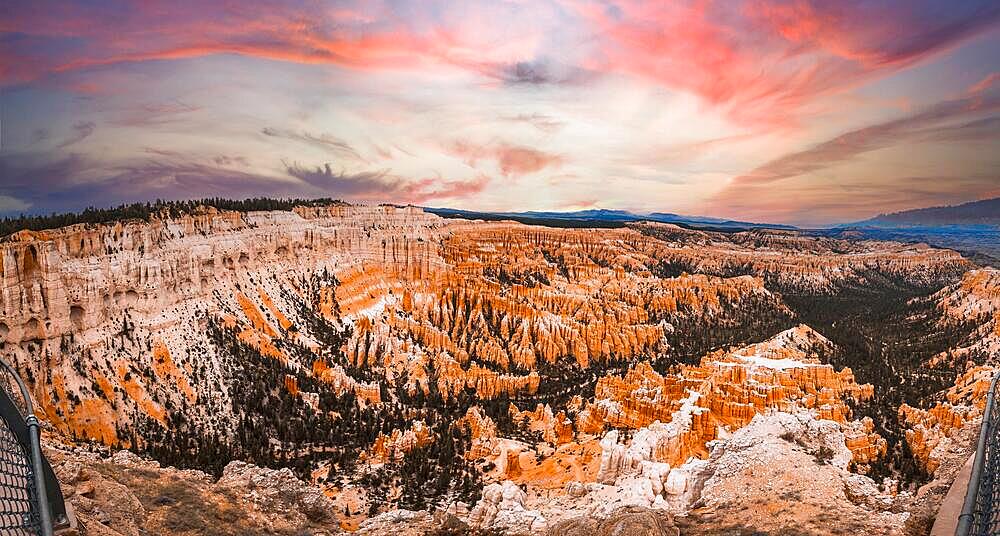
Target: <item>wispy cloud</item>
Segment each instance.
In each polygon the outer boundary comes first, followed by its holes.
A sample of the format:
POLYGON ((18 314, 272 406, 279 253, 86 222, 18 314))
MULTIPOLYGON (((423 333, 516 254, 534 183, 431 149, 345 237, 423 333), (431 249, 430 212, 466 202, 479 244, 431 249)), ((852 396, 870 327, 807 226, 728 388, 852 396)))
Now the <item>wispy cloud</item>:
POLYGON ((845 133, 808 149, 791 153, 769 162, 733 180, 734 185, 767 183, 789 178, 820 170, 851 159, 862 154, 909 140, 959 141, 973 139, 996 139, 1000 134, 998 118, 992 117, 955 124, 950 121, 1000 110, 1000 91, 988 95, 967 97, 941 102, 922 111, 905 117, 877 124, 845 133))
POLYGON ((261 130, 262 135, 277 138, 283 138, 313 146, 341 157, 349 157, 359 161, 367 162, 350 144, 343 140, 332 135, 324 133, 316 135, 305 131, 296 131, 289 129, 279 129, 270 127, 266 127, 261 130))
POLYGON ((993 72, 968 88, 968 93, 973 94, 977 94, 982 93, 990 89, 1000 78, 1000 72, 993 72))
POLYGON ((187 160, 162 158, 138 160, 112 165, 74 153, 59 157, 52 157, 36 154, 9 155, 0 158, 0 196, 7 195, 18 199, 23 203, 43 212, 54 211, 79 210, 91 206, 106 206, 114 203, 143 201, 157 198, 172 199, 213 196, 242 197, 257 195, 293 195, 303 191, 294 182, 274 177, 229 169, 187 160))
POLYGON ((310 168, 291 163, 287 168, 288 174, 301 180, 321 192, 336 196, 359 201, 421 203, 434 199, 462 198, 482 191, 489 182, 488 176, 480 175, 468 180, 445 180, 439 177, 410 180, 391 175, 388 170, 371 172, 349 173, 334 170, 330 163, 310 168))
POLYGON ((45 211, 78 210, 88 207, 161 198, 176 199, 218 196, 238 198, 261 195, 280 196, 334 197, 357 202, 386 202, 423 203, 436 199, 459 199, 480 193, 491 180, 482 174, 466 179, 448 179, 438 176, 409 179, 392 175, 387 170, 351 173, 336 170, 329 164, 313 167, 285 164, 286 175, 265 175, 233 168, 246 163, 242 157, 216 156, 206 163, 180 157, 163 155, 110 166, 103 162, 78 154, 70 154, 55 158, 36 153, 0 156, 0 212, 20 211, 30 207, 45 211))
POLYGON ((128 109, 121 113, 113 122, 117 125, 135 127, 148 127, 167 124, 179 121, 199 111, 201 107, 175 100, 170 102, 150 103, 128 109))
POLYGON ((529 124, 544 133, 551 134, 559 130, 565 126, 565 122, 557 119, 549 115, 538 113, 520 114, 513 116, 504 117, 503 119, 509 121, 529 124))
POLYGON ((95 122, 90 121, 82 121, 74 124, 72 128, 72 134, 55 147, 58 149, 63 149, 79 142, 90 136, 96 128, 95 122))
POLYGON ((531 21, 525 28, 521 19, 488 20, 505 13, 487 3, 471 3, 456 16, 444 16, 452 10, 395 6, 406 18, 386 6, 347 2, 333 10, 321 5, 254 0, 236 9, 184 2, 148 7, 82 9, 69 2, 41 9, 35 4, 17 4, 7 15, 0 31, 10 35, 0 50, 0 81, 7 84, 34 80, 50 74, 127 63, 176 60, 222 54, 234 54, 300 64, 328 64, 356 70, 424 70, 432 66, 464 70, 513 86, 586 83, 607 72, 626 73, 698 95, 712 105, 725 106, 734 118, 754 123, 787 121, 800 108, 819 95, 847 89, 865 80, 891 73, 932 56, 996 26, 1000 16, 1000 4, 989 0, 975 0, 943 8, 932 2, 892 1, 880 3, 754 0, 721 3, 686 0, 672 2, 564 0, 551 6, 543 2, 534 8, 562 16, 531 21), (566 33, 569 26, 577 35, 572 55, 559 46, 542 46, 544 34, 566 33))
POLYGON ((981 195, 988 184, 997 180, 995 172, 983 173, 957 167, 948 175, 858 177, 855 172, 830 180, 831 170, 857 163, 866 154, 895 147, 914 147, 918 144, 960 144, 964 146, 974 142, 995 145, 1000 137, 1000 91, 986 91, 941 102, 909 115, 850 131, 808 148, 783 155, 733 179, 710 199, 707 208, 710 212, 766 215, 786 221, 807 222, 837 221, 835 214, 852 214, 856 217, 865 216, 869 207, 912 208, 936 200, 938 204, 961 201, 981 195))
POLYGON ((44 210, 145 196, 232 195, 315 195, 404 202, 446 200, 473 208, 546 209, 603 199, 619 208, 653 207, 688 212, 702 205, 730 218, 774 220, 790 214, 789 203, 813 203, 832 215, 862 191, 950 199, 951 192, 921 186, 910 191, 897 183, 904 177, 952 177, 955 192, 977 193, 998 162, 989 150, 974 152, 968 147, 997 138, 997 71, 985 51, 998 38, 1000 4, 992 0, 886 0, 882 1, 760 0, 543 0, 538 2, 344 1, 247 0, 239 5, 186 0, 137 2, 11 2, 0 19, 0 73, 6 153, 0 154, 0 193, 44 210), (896 170, 873 160, 911 148, 926 149, 896 170), (780 186, 796 193, 783 196, 767 192, 780 186))
POLYGON ((29 139, 28 144, 30 146, 44 141, 50 138, 50 131, 46 128, 36 128, 32 133, 29 139))
POLYGON ((220 155, 212 158, 212 160, 216 165, 223 166, 241 166, 246 167, 250 165, 249 160, 243 156, 236 156, 220 155))
POLYGON ((508 63, 494 63, 468 62, 456 60, 454 64, 471 69, 486 77, 499 81, 505 85, 514 86, 571 85, 587 83, 600 74, 578 66, 569 65, 546 58, 535 59, 508 63))

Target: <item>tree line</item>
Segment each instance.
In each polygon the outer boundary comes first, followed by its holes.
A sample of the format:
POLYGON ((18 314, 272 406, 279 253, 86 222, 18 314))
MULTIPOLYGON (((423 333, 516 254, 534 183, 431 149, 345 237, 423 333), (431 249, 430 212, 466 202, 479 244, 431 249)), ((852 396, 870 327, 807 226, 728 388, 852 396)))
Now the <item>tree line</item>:
POLYGON ((198 206, 207 206, 222 210, 245 212, 257 211, 290 210, 297 206, 323 206, 342 203, 344 201, 328 198, 307 199, 293 198, 275 198, 259 197, 235 200, 218 197, 188 200, 156 200, 151 202, 124 204, 109 208, 89 207, 79 212, 73 212, 30 215, 22 214, 16 217, 6 217, 0 220, 0 236, 4 237, 22 230, 38 231, 57 228, 77 224, 97 224, 131 220, 149 221, 155 217, 168 217, 173 218, 192 213, 198 206))

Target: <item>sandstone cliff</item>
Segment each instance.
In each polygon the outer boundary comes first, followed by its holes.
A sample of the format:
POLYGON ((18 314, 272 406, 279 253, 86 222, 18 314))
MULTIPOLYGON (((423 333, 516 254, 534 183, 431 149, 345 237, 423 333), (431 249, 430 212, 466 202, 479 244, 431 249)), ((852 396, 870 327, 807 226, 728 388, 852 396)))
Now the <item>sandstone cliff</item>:
MULTIPOLYGON (((221 431, 232 394, 220 380, 224 375, 204 337, 206 315, 218 315, 240 332, 240 339, 285 363, 292 358, 274 344, 279 339, 296 339, 317 349, 296 303, 306 299, 312 274, 338 271, 366 259, 382 263, 388 270, 419 271, 436 257, 428 239, 441 224, 439 219, 412 208, 337 206, 321 211, 250 213, 221 212, 211 209, 173 219, 72 227, 45 232, 16 234, 0 245, 0 266, 3 276, 0 286, 0 336, 4 358, 15 364, 29 380, 48 419, 66 434, 111 443, 129 438, 118 433, 139 415, 164 422, 169 408, 183 408, 192 418, 215 421, 221 431)), ((351 389, 377 401, 373 388, 320 367, 315 372, 340 390, 351 389)), ((312 361, 295 364, 312 369, 312 361)))

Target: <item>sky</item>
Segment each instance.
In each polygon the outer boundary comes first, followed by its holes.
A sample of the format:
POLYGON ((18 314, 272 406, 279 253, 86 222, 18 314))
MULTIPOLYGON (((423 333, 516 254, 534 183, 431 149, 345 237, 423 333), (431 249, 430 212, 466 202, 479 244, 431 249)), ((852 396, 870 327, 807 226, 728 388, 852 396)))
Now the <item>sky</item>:
POLYGON ((167 1, 0 1, 0 216, 61 211, 147 200, 261 196, 330 197, 361 203, 387 202, 488 211, 610 209, 687 214, 813 226, 854 221, 885 212, 1000 197, 1000 1, 688 0, 647 2, 631 0, 512 0, 327 2, 315 0, 167 1))

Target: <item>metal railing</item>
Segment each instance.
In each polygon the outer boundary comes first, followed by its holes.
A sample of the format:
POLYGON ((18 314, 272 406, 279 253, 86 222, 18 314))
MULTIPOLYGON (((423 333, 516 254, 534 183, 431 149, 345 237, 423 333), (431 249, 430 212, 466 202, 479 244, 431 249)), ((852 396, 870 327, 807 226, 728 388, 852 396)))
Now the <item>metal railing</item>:
POLYGON ((1000 535, 1000 406, 996 401, 998 383, 1000 372, 992 380, 984 409, 982 423, 975 457, 962 511, 956 531, 956 536, 985 536, 1000 535))
POLYGON ((41 452, 40 437, 40 423, 36 417, 28 389, 14 368, 0 358, 0 536, 29 535, 52 536, 54 529, 53 518, 60 527, 70 522, 58 482, 51 468, 41 452))

